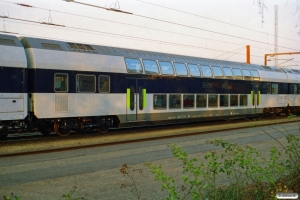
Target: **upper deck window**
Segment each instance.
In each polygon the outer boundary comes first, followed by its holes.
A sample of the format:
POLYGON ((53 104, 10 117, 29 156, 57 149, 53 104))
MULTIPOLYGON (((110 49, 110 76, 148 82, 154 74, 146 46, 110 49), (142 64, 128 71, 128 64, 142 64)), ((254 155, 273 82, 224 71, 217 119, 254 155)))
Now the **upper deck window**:
POLYGON ((16 46, 16 44, 14 40, 10 39, 0 39, 0 44, 3 45, 16 46))
POLYGON ((179 63, 174 63, 174 64, 176 71, 177 75, 180 76, 187 76, 187 70, 185 64, 179 63))
POLYGON ((223 78, 224 77, 223 74, 221 67, 215 66, 212 67, 214 73, 214 77, 217 78, 223 78))
POLYGON ((161 62, 160 60, 159 64, 161 68, 161 71, 162 75, 174 75, 174 71, 171 63, 169 62, 161 62))
POLYGON ((243 76, 240 69, 238 69, 234 68, 233 71, 235 78, 235 79, 242 80, 243 78, 243 76))
POLYGON ((253 80, 258 81, 260 80, 260 77, 258 71, 252 70, 251 71, 253 78, 253 80))
POLYGON ((158 74, 158 67, 156 61, 150 60, 143 60, 143 62, 145 69, 145 73, 148 74, 158 74))
POLYGON ((231 69, 231 68, 224 67, 223 69, 225 77, 225 78, 229 79, 233 79, 234 78, 233 73, 231 69))
POLYGON ((252 80, 252 77, 249 70, 243 69, 242 71, 244 76, 244 80, 252 80))
POLYGON ((80 51, 90 51, 88 52, 92 51, 95 52, 95 48, 94 50, 93 47, 90 45, 85 44, 73 43, 67 43, 69 47, 71 50, 80 51))
POLYGON ((57 50, 62 50, 61 46, 57 44, 42 43, 41 42, 42 46, 46 49, 57 50))
POLYGON ((200 71, 198 66, 194 64, 188 64, 189 71, 191 76, 201 76, 200 71))
POLYGON ((212 72, 210 67, 208 66, 200 66, 200 67, 202 71, 202 76, 205 77, 212 77, 212 72))
POLYGON ((127 67, 127 71, 130 73, 141 73, 143 72, 141 64, 139 59, 125 58, 126 65, 127 67))

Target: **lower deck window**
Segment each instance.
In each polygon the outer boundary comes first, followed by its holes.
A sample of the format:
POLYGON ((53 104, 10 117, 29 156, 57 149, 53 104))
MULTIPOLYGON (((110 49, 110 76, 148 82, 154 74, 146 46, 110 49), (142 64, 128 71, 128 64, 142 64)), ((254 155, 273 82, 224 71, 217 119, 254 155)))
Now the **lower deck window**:
POLYGON ((208 95, 208 106, 211 107, 218 107, 218 95, 208 95))
POLYGON ((169 95, 169 108, 172 109, 180 109, 181 107, 181 95, 169 95))
POLYGON ((96 77, 93 75, 77 75, 76 78, 76 92, 95 92, 96 90, 96 77))
POLYGON ((156 109, 166 109, 167 101, 167 95, 153 95, 153 108, 156 109))
POLYGON ((238 95, 230 95, 230 106, 238 106, 238 95))
POLYGON ((228 105, 228 99, 229 101, 228 95, 220 95, 220 107, 228 107, 229 103, 228 105))
POLYGON ((247 106, 248 102, 247 99, 247 95, 240 95, 240 106, 247 106))
POLYGON ((194 108, 194 95, 183 95, 183 108, 194 108))
POLYGON ((199 108, 203 108, 207 107, 207 95, 196 95, 196 107, 199 108))

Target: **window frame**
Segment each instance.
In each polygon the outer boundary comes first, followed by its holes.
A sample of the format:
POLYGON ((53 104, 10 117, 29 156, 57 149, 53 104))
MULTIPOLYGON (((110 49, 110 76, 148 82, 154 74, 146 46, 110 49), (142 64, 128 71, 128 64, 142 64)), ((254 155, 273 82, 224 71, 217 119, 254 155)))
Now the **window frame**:
POLYGON ((111 81, 110 80, 110 76, 108 75, 99 75, 98 78, 98 92, 101 93, 110 93, 110 85, 111 81), (100 89, 100 79, 101 81, 100 77, 108 77, 108 92, 101 92, 100 89))
POLYGON ((144 59, 142 59, 142 63, 144 67, 143 66, 144 70, 144 73, 147 75, 156 75, 160 74, 160 72, 158 64, 156 60, 144 59), (146 66, 144 62, 145 61, 150 61, 155 62, 157 69, 157 73, 146 73, 147 69, 146 71, 146 66))
POLYGON ((177 77, 178 76, 188 76, 188 72, 187 67, 185 63, 175 62, 173 62, 174 69, 175 69, 177 77), (185 72, 186 74, 185 75, 179 74, 177 73, 177 69, 176 65, 178 64, 182 66, 182 64, 185 68, 185 72))
POLYGON ((195 107, 195 94, 183 94, 182 100, 183 106, 182 105, 183 109, 194 109, 195 107), (187 96, 193 96, 192 105, 193 106, 185 106, 185 97, 187 96))
POLYGON ((224 79, 224 74, 221 67, 219 66, 212 66, 211 68, 213 73, 213 77, 219 79, 224 79), (216 72, 221 72, 222 75, 221 76, 217 75, 216 76, 216 72), (219 71, 215 71, 215 68, 217 70, 218 68, 219 71))
POLYGON ((208 106, 208 94, 196 94, 196 107, 197 109, 202 108, 207 108, 208 106), (200 106, 202 107, 198 106, 197 96, 198 97, 199 96, 205 96, 205 100, 204 103, 205 101, 205 106, 200 106))
MULTIPOLYGON (((175 109, 181 109, 182 107, 182 95, 180 94, 169 94, 168 97, 168 109, 172 110, 175 109), (171 100, 170 96, 179 96, 179 103, 179 107, 174 107, 172 106, 171 108, 170 104, 171 106, 170 102, 171 100)), ((177 101, 178 101, 177 99, 176 101, 176 105, 178 105, 177 101)))
POLYGON ((234 76, 235 80, 243 80, 244 78, 243 79, 243 74, 241 70, 242 69, 236 68, 232 68, 232 69, 234 76), (238 70, 240 73, 240 75, 236 75, 235 71, 238 70))
POLYGON ((219 97, 219 106, 222 107, 229 107, 230 101, 229 103, 230 96, 229 98, 229 94, 220 94, 219 97), (225 105, 224 101, 222 105, 221 102, 222 97, 225 97, 223 98, 227 97, 227 105, 225 105))
POLYGON ((251 72, 247 69, 243 69, 241 70, 244 78, 243 80, 247 80, 252 81, 253 79, 251 72), (245 72, 249 73, 249 76, 244 74, 246 73, 245 72))
POLYGON ((250 70, 251 75, 252 73, 253 81, 260 81, 260 76, 257 70, 250 70), (257 74, 257 76, 255 76, 257 74), (253 73, 253 72, 255 72, 253 73), (257 73, 255 74, 255 73, 257 73))
POLYGON ((207 104, 208 108, 215 108, 219 107, 219 95, 217 94, 208 94, 208 106, 207 104), (210 104, 210 99, 209 101, 210 96, 216 96, 217 97, 216 100, 216 105, 212 106, 210 104))
POLYGON ((202 71, 201 77, 206 78, 212 78, 213 77, 213 73, 211 67, 208 65, 200 65, 201 73, 202 71), (208 67, 208 68, 210 72, 211 76, 206 76, 204 73, 206 72, 201 68, 204 67, 208 67))
POLYGON ((201 77, 202 73, 200 68, 199 65, 195 64, 193 64, 187 63, 187 67, 189 72, 189 75, 193 77, 201 77), (199 70, 199 74, 200 75, 196 76, 192 74, 191 73, 190 66, 189 68, 190 65, 197 66, 198 72, 199 70))
POLYGON ((234 74, 231 68, 229 67, 222 67, 224 75, 224 78, 227 79, 234 79, 234 74), (226 68, 226 70, 229 69, 231 73, 231 76, 227 76, 225 70, 226 68))
POLYGON ((66 73, 55 73, 54 76, 54 92, 59 93, 65 93, 69 91, 69 75, 66 73), (66 83, 67 81, 67 90, 63 91, 57 91, 56 88, 56 75, 58 75, 58 74, 62 75, 66 75, 67 79, 66 83))
POLYGON ((174 72, 174 67, 172 63, 173 62, 167 61, 158 61, 159 66, 161 74, 161 75, 166 76, 174 76, 175 70, 174 72), (169 63, 171 65, 172 71, 174 73, 170 74, 164 74, 162 68, 161 63, 169 63))
POLYGON ((128 73, 137 74, 143 74, 144 72, 143 66, 140 59, 136 58, 129 58, 125 57, 124 59, 126 67, 126 69, 128 73), (141 70, 137 72, 138 71, 134 71, 128 68, 128 65, 127 60, 134 60, 139 61, 140 67, 141 70))
POLYGON ((249 102, 248 101, 248 95, 246 94, 239 94, 239 106, 242 107, 247 107, 249 102), (240 97, 245 96, 246 98, 246 105, 241 104, 241 102, 242 98, 240 97))
MULTIPOLYGON (((168 104, 168 99, 167 94, 153 94, 153 105, 152 103, 153 107, 153 110, 167 110, 168 104), (155 96, 165 96, 165 107, 155 107, 155 96)), ((156 100, 157 102, 157 97, 156 100)))
POLYGON ((75 78, 76 84, 75 82, 76 88, 76 92, 79 93, 95 93, 97 88, 96 81, 96 75, 86 74, 76 74, 76 80, 75 78), (78 90, 78 77, 81 76, 93 76, 94 78, 94 91, 82 91, 78 90))

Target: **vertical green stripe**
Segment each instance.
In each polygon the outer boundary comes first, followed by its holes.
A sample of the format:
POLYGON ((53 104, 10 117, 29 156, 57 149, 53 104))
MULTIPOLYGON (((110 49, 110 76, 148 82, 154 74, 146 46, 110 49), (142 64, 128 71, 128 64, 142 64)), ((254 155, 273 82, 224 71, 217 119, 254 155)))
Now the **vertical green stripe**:
POLYGON ((250 104, 254 105, 253 104, 254 100, 253 102, 254 97, 254 93, 255 92, 251 91, 250 100, 250 104))
POLYGON ((259 102, 257 104, 259 105, 260 104, 261 96, 260 91, 258 91, 258 97, 256 98, 258 98, 257 102, 259 102))
POLYGON ((126 104, 127 108, 130 108, 130 88, 127 88, 126 100, 126 104))
POLYGON ((143 89, 143 108, 147 107, 146 106, 147 99, 146 98, 146 89, 143 89))

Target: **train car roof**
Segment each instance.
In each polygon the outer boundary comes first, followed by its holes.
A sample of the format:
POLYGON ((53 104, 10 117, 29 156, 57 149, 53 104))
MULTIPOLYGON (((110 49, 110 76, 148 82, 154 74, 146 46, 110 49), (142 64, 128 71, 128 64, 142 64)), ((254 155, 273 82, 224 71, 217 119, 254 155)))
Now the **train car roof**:
POLYGON ((19 40, 16 36, 10 35, 0 34, 0 66, 3 67, 7 67, 26 68, 27 66, 27 62, 26 57, 23 46, 19 40))
MULTIPOLYGON (((261 74, 266 74, 270 72, 285 73, 290 77, 295 77, 300 76, 300 70, 283 69, 278 67, 266 66, 236 62, 231 61, 227 61, 197 57, 164 53, 148 51, 122 48, 116 47, 112 47, 79 43, 60 41, 46 39, 27 37, 20 37, 25 49, 26 48, 33 48, 53 50, 60 51, 77 52, 95 54, 136 58, 150 59, 164 61, 181 62, 185 63, 205 65, 226 67, 235 68, 241 68, 260 71, 265 72, 261 74)), ((266 77, 266 79, 271 79, 275 77, 266 77)))
POLYGON ((219 60, 188 56, 148 51, 122 48, 116 47, 112 47, 97 45, 86 44, 69 42, 59 41, 45 39, 26 37, 21 37, 22 42, 25 48, 34 48, 65 51, 74 52, 91 53, 105 55, 118 56, 134 58, 152 59, 165 61, 182 62, 187 63, 196 64, 200 63, 204 65, 230 67, 234 68, 235 67, 239 68, 241 67, 253 69, 258 69, 263 70, 262 66, 258 65, 249 64, 229 61, 225 61, 219 60))
POLYGON ((15 35, 10 35, 0 34, 0 45, 8 46, 21 47, 23 48, 23 45, 22 44, 18 38, 19 37, 13 36, 15 35))

